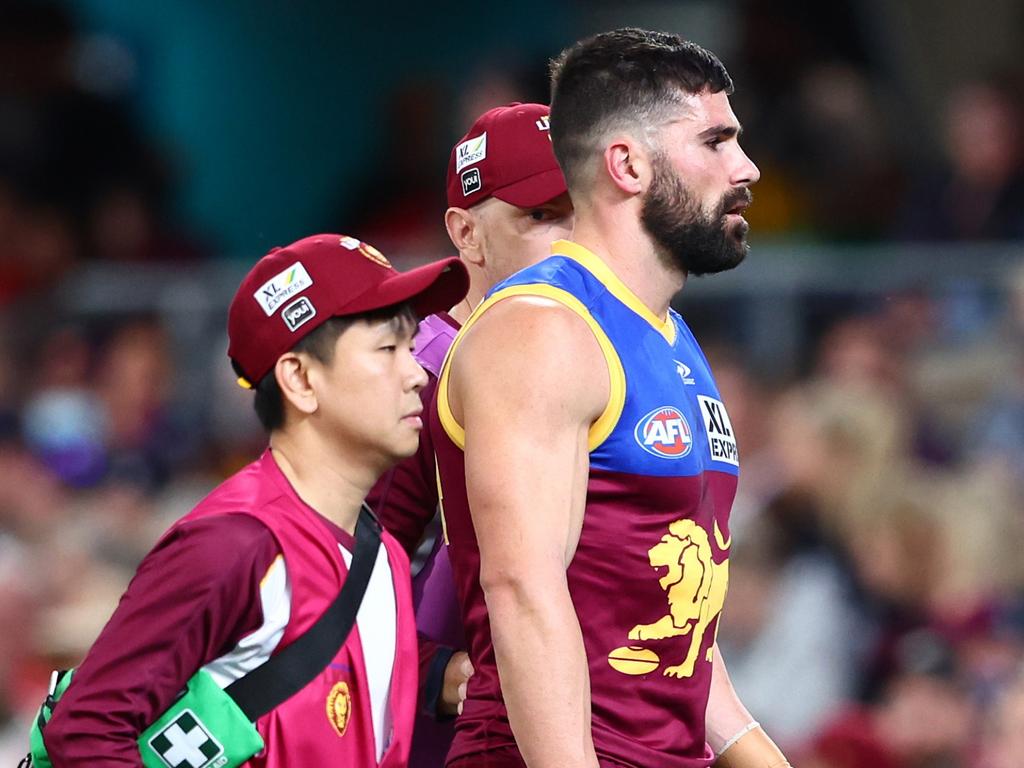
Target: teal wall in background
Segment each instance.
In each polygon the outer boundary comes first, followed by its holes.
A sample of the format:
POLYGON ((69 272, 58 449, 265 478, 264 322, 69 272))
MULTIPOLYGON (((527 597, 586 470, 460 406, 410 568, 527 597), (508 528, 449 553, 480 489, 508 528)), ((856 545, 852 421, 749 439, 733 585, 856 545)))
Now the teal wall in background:
POLYGON ((422 3, 368 4, 227 0, 199 1, 64 0, 85 33, 114 35, 136 55, 140 69, 135 101, 146 129, 168 153, 179 176, 178 213, 228 253, 250 256, 324 225, 339 202, 351 201, 358 192, 345 184, 368 169, 381 146, 380 109, 394 85, 412 76, 435 77, 451 84, 453 90, 484 63, 493 65, 508 50, 519 60, 543 62, 573 39, 573 13, 569 4, 527 0, 511 4, 422 3))

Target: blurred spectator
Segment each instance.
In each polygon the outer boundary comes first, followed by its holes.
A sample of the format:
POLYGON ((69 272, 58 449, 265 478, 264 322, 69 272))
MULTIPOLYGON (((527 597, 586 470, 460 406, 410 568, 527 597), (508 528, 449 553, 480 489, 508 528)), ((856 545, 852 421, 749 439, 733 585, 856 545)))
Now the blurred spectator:
POLYGON ((935 332, 915 352, 907 355, 910 389, 918 406, 919 434, 922 427, 928 430, 927 440, 919 442, 920 455, 940 460, 936 463, 952 467, 961 462, 998 464, 1006 474, 1016 476, 1019 483, 1024 479, 1018 446, 1024 445, 1024 422, 1020 421, 1021 373, 1024 368, 1024 268, 1019 264, 1006 276, 1004 303, 998 295, 979 295, 978 300, 984 303, 989 316, 988 322, 973 333, 964 336, 949 326, 948 302, 944 299, 935 306, 935 332))
POLYGON ((870 388, 850 382, 841 385, 825 380, 817 380, 793 388, 782 397, 774 418, 775 450, 778 458, 782 487, 807 495, 821 512, 823 525, 829 535, 846 541, 864 512, 874 508, 879 498, 904 483, 909 458, 907 423, 897 401, 870 388))
POLYGON ((904 377, 905 355, 898 355, 892 337, 886 335, 884 327, 876 315, 860 315, 842 319, 833 325, 824 335, 819 345, 817 372, 822 378, 842 387, 877 391, 891 397, 898 396, 905 385, 904 377))
POLYGON ((944 330, 938 319, 945 312, 942 304, 920 290, 911 289, 886 296, 876 308, 839 319, 821 335, 815 369, 820 378, 846 389, 867 390, 898 404, 909 444, 908 458, 930 465, 950 466, 961 459, 966 446, 953 436, 974 420, 966 391, 939 393, 929 379, 933 374, 942 388, 948 387, 959 381, 975 389, 975 400, 987 392, 991 376, 986 366, 993 364, 989 352, 976 351, 986 357, 985 361, 973 360, 967 349, 944 330), (959 426, 950 428, 950 418, 959 426))
POLYGON ((186 464, 199 436, 195 431, 185 431, 173 408, 174 388, 172 354, 169 337, 158 321, 146 317, 121 321, 97 351, 78 330, 68 327, 59 328, 44 341, 39 354, 33 390, 26 400, 22 413, 22 434, 26 445, 62 481, 72 487, 89 488, 104 482, 126 483, 144 491, 154 491, 169 479, 171 471, 186 464))
POLYGON ((1024 521, 1018 515, 1016 499, 1007 487, 985 476, 924 474, 905 478, 900 484, 880 486, 875 505, 862 511, 847 533, 846 541, 871 620, 879 630, 859 679, 863 694, 872 698, 899 667, 901 646, 907 636, 925 628, 940 634, 957 654, 958 675, 981 696, 1004 675, 1020 644, 1019 630, 1006 631, 1005 607, 1013 605, 1024 581, 1020 560, 1013 554, 1024 536, 1024 521))
POLYGON ((127 179, 114 183, 109 183, 98 189, 89 207, 85 223, 87 255, 97 259, 121 262, 163 261, 180 263, 206 255, 206 247, 194 236, 172 227, 163 213, 166 192, 147 180, 127 179))
POLYGON ((19 542, 36 543, 52 540, 60 528, 68 502, 68 492, 48 470, 45 466, 23 449, 11 442, 0 443, 0 531, 12 536, 19 542))
POLYGON ((977 738, 977 713, 958 678, 952 650, 937 635, 921 632, 907 636, 899 649, 900 666, 888 682, 879 703, 851 708, 834 719, 813 741, 805 754, 796 756, 795 764, 808 768, 947 768, 966 765, 977 738))
POLYGON ((990 375, 992 382, 990 397, 981 408, 978 422, 981 426, 973 457, 976 461, 997 463, 1024 488, 1024 263, 1017 266, 1008 279, 1008 304, 1005 321, 1000 328, 996 340, 1006 361, 1004 366, 991 370, 990 375))
POLYGON ((735 96, 738 116, 746 124, 750 155, 762 168, 762 179, 754 193, 758 202, 749 211, 754 232, 774 234, 808 233, 821 238, 862 240, 887 234, 899 202, 907 169, 893 139, 902 127, 893 124, 883 88, 892 78, 877 76, 872 58, 878 55, 856 3, 842 2, 819 7, 787 1, 782 3, 757 0, 743 4, 742 57, 733 73, 743 85, 735 96))
POLYGON ((1021 514, 1019 490, 994 468, 982 466, 930 479, 928 488, 917 493, 929 505, 936 520, 941 538, 936 547, 937 573, 929 598, 929 612, 952 639, 963 640, 987 628, 987 617, 994 609, 1010 600, 1024 588, 1024 562, 1019 556, 1018 542, 1024 540, 1024 518, 1021 514))
MULTIPOLYGON (((0 305, 51 286, 83 258, 130 260, 180 259, 201 253, 198 245, 168 224, 165 207, 170 175, 152 144, 142 133, 127 104, 126 92, 111 89, 89 77, 90 67, 75 66, 84 46, 69 13, 57 3, 13 0, 0 4, 0 305)), ((105 72, 94 61, 91 70, 105 72)))
POLYGON ((1024 237, 1024 133, 1020 83, 1013 79, 993 79, 965 84, 953 92, 946 107, 944 131, 945 167, 925 175, 912 189, 907 199, 900 234, 907 238, 925 240, 1011 239, 1024 237))
POLYGON ((903 170, 895 158, 895 149, 888 140, 896 126, 888 125, 888 116, 864 71, 843 63, 823 63, 807 70, 799 82, 792 111, 783 119, 792 127, 785 135, 788 145, 784 152, 805 191, 811 229, 817 235, 834 239, 873 239, 885 235, 891 226, 893 211, 897 209, 903 184, 903 170))
POLYGON ((37 373, 32 392, 22 410, 22 431, 26 445, 64 482, 74 487, 84 487, 97 483, 106 472, 105 449, 107 425, 99 399, 89 386, 92 360, 88 342, 76 328, 65 326, 54 331, 42 344, 35 368, 37 373))
POLYGON ((26 196, 5 179, 0 167, 0 310, 22 296, 30 295, 52 286, 74 265, 80 254, 80 246, 76 240, 70 215, 44 199, 26 196))
POLYGON ((143 318, 123 325, 108 340, 97 361, 95 381, 96 392, 102 403, 107 425, 106 446, 110 479, 148 490, 156 489, 168 480, 170 472, 186 460, 195 440, 184 433, 172 410, 173 380, 172 350, 167 332, 157 321, 143 318))

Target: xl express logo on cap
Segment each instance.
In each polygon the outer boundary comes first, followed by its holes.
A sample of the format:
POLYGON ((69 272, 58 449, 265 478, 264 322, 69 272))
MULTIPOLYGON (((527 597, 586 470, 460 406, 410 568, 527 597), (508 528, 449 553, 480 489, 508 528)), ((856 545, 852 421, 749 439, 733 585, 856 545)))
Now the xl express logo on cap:
POLYGON ((487 133, 485 132, 479 136, 468 139, 457 146, 455 151, 456 157, 456 173, 460 172, 466 167, 486 159, 487 139, 487 133))
POLYGON ((279 273, 262 285, 253 295, 267 316, 272 316, 277 309, 284 301, 313 284, 312 280, 301 262, 296 263, 279 273))

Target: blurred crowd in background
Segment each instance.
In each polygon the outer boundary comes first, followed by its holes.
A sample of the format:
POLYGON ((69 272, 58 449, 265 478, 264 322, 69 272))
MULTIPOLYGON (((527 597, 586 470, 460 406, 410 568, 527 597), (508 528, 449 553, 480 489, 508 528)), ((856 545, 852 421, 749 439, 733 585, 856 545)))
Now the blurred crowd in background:
MULTIPOLYGON (((843 10, 867 5, 841 2, 828 19, 814 13, 773 15, 771 2, 737 3, 735 43, 725 60, 739 86, 733 103, 746 128, 744 146, 763 171, 750 216, 753 263, 760 239, 830 249, 841 243, 852 261, 879 245, 957 243, 969 267, 976 242, 1002 243, 1011 257, 963 287, 925 273, 897 290, 870 292, 800 316, 802 349, 785 370, 760 370, 738 336, 701 322, 711 300, 690 319, 710 358, 739 439, 743 468, 734 512, 730 591, 719 641, 740 696, 802 768, 1009 768, 1024 763, 1024 376, 1024 62, 1013 60, 983 76, 947 84, 934 121, 913 112, 843 10)), ((129 46, 84 35, 69 4, 0 1, 0 765, 13 765, 25 752, 27 725, 54 667, 77 663, 103 625, 138 561, 166 527, 225 476, 256 456, 263 442, 247 393, 235 387, 223 351, 223 314, 229 292, 185 342, 166 307, 131 301, 132 311, 84 311, 69 288, 96 274, 119 295, 134 292, 132 277, 160 282, 161 270, 216 275, 226 253, 251 262, 267 248, 242 254, 215 231, 182 215, 183 163, 141 120, 132 90, 118 87, 135 69, 129 46)), ((315 214, 322 230, 357 233, 403 265, 450 254, 442 223, 445 166, 450 145, 480 111, 512 100, 547 101, 544 61, 523 65, 479 67, 453 87, 411 75, 381 97, 378 154, 362 178, 337 178, 337 204, 315 214)))

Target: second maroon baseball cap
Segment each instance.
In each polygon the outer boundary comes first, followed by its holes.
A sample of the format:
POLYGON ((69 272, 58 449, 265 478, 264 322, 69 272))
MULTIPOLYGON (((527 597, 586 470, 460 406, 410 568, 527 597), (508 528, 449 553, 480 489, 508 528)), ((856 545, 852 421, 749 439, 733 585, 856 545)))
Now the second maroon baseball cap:
POLYGON ((358 314, 407 302, 422 316, 449 309, 464 298, 468 290, 469 278, 465 267, 458 258, 450 258, 398 273, 378 250, 356 238, 337 234, 321 234, 307 237, 282 248, 274 248, 256 263, 243 280, 231 303, 228 316, 229 355, 243 386, 255 386, 275 365, 278 358, 331 317, 358 314))
POLYGON ((449 206, 468 208, 491 196, 518 207, 531 207, 544 204, 567 190, 565 181, 552 149, 549 126, 549 109, 546 105, 516 102, 489 110, 480 116, 451 152, 447 175, 447 196, 449 206))

